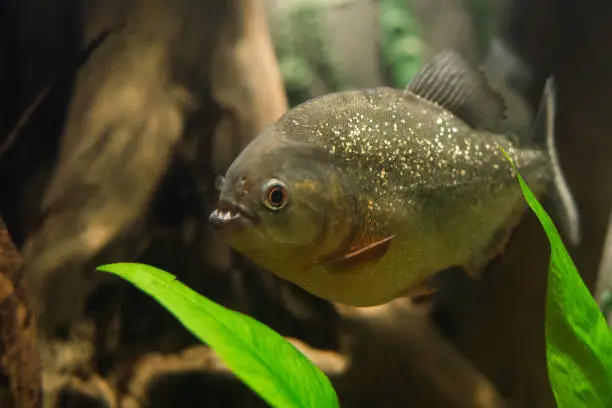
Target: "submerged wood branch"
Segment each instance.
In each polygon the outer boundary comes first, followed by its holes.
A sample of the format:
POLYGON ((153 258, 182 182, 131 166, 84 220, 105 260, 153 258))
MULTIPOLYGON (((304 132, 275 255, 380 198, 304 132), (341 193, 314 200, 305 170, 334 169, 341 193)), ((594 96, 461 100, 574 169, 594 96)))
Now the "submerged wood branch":
POLYGON ((15 407, 24 408, 33 408, 41 406, 41 371, 37 349, 35 319, 32 318, 28 300, 28 290, 24 281, 18 272, 20 267, 20 257, 10 237, 1 217, 0 218, 0 353, 2 357, 1 364, 10 380, 12 400, 15 407))
MULTIPOLYGON (((341 352, 314 348, 299 340, 287 338, 317 366, 330 377, 340 396, 350 396, 366 406, 407 406, 413 401, 425 402, 427 406, 467 408, 504 408, 507 404, 492 384, 431 327, 422 308, 414 306, 404 298, 385 305, 373 308, 354 308, 337 306, 344 321, 345 333, 350 340, 341 352), (424 395, 414 396, 415 384, 421 389, 424 395), (395 395, 389 395, 389 390, 395 390, 395 395)), ((170 354, 154 353, 143 356, 134 366, 125 395, 121 396, 121 406, 132 408, 147 406, 160 388, 171 387, 176 381, 195 382, 204 387, 213 382, 221 399, 227 390, 220 382, 237 380, 234 375, 212 349, 204 345, 196 345, 177 353, 170 354), (153 384, 159 389, 154 391, 153 384)), ((250 401, 251 397, 246 394, 237 399, 241 401, 250 401)), ((208 397, 203 392, 202 399, 208 397)), ((345 405, 352 406, 349 400, 345 405)))
MULTIPOLYGON (((353 363, 344 380, 352 387, 359 387, 359 382, 365 382, 361 389, 369 395, 360 395, 361 400, 374 402, 384 397, 390 388, 389 382, 394 384, 393 388, 398 390, 407 389, 409 383, 418 384, 420 389, 429 390, 423 397, 430 406, 439 406, 463 408, 500 408, 508 406, 493 384, 432 327, 428 320, 425 308, 414 304, 407 298, 400 298, 381 306, 366 308, 355 308, 336 305, 339 312, 347 324, 347 332, 351 334, 352 342, 349 346, 348 354, 359 356, 353 363), (374 363, 371 359, 386 360, 374 363)), ((397 406, 408 406, 415 396, 399 393, 397 399, 397 406)))
MULTIPOLYGON (((187 382, 191 381, 200 383, 203 388, 214 376, 217 392, 226 393, 225 387, 219 387, 219 381, 238 381, 233 373, 219 358, 214 350, 204 345, 196 345, 175 354, 152 353, 145 356, 135 364, 132 377, 127 388, 127 394, 121 397, 121 406, 127 408, 148 407, 155 392, 151 384, 157 384, 159 388, 164 388, 163 384, 172 382, 174 378, 180 378, 187 382), (188 376, 193 380, 186 380, 188 376)), ((337 377, 346 369, 347 363, 346 357, 332 351, 315 349, 296 339, 287 338, 293 344, 324 372, 332 378, 337 377)), ((244 400, 252 402, 252 397, 248 391, 247 386, 243 384, 238 393, 245 391, 244 400)), ((207 396, 202 394, 201 398, 206 400, 207 396)), ((232 388, 230 392, 234 393, 238 391, 232 388)))

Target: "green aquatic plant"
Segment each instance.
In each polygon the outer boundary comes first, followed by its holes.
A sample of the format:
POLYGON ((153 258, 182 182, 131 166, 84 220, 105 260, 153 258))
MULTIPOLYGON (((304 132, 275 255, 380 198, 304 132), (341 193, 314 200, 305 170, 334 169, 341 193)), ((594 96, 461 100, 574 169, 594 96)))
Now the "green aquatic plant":
POLYGON ((284 7, 277 7, 269 16, 269 27, 279 65, 289 100, 290 106, 295 106, 313 97, 312 88, 313 84, 317 83, 327 91, 334 91, 345 88, 343 76, 335 58, 325 37, 325 8, 330 6, 323 2, 309 0, 304 2, 298 1, 288 2, 284 7))
POLYGON ((421 27, 405 0, 381 0, 379 4, 381 39, 381 54, 382 64, 388 72, 393 86, 403 89, 410 81, 422 66, 422 53, 424 46, 421 36, 421 27))
POLYGON ((230 310, 204 297, 178 281, 172 274, 151 266, 135 263, 116 263, 100 266, 98 270, 108 272, 123 278, 151 296, 171 313, 192 333, 201 341, 209 345, 233 372, 240 379, 272 407, 283 408, 339 408, 338 398, 328 378, 299 351, 283 337, 262 323, 244 314, 230 310))
POLYGON ((550 255, 546 304, 546 353, 549 377, 558 408, 612 408, 612 334, 596 302, 581 278, 552 220, 518 172, 510 158, 506 156, 514 168, 525 199, 540 221, 550 242, 551 251, 550 255))
POLYGON ((498 10, 499 6, 489 0, 467 0, 464 5, 471 16, 471 21, 473 21, 473 28, 477 45, 481 52, 486 53, 489 47, 490 40, 497 35, 501 30, 500 24, 504 18, 499 15, 498 10))

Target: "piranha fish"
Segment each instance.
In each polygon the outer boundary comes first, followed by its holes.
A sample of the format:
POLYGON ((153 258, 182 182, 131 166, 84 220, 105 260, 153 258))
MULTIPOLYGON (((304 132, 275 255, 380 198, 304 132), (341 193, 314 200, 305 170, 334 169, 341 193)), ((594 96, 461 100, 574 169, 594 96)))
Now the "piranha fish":
POLYGON ((579 241, 578 215, 572 198, 559 167, 554 144, 555 97, 553 79, 547 82, 538 114, 527 142, 523 147, 518 137, 496 133, 504 114, 504 101, 488 84, 483 75, 453 51, 443 51, 421 69, 405 89, 379 88, 338 92, 315 98, 292 109, 252 141, 231 164, 221 184, 218 207, 210 214, 209 222, 229 245, 264 268, 321 298, 351 306, 372 306, 382 304, 401 296, 426 292, 432 276, 448 267, 459 266, 475 279, 480 279, 486 264, 502 252, 514 228, 527 208, 514 172, 499 147, 503 147, 535 194, 555 198, 556 219, 572 243, 579 241))

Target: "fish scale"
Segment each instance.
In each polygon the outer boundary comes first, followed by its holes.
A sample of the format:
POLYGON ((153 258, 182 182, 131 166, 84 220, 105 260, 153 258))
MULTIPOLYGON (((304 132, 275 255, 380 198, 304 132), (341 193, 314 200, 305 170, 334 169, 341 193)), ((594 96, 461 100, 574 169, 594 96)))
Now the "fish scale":
MULTIPOLYGON (((463 200, 467 206, 497 195, 516 185, 513 171, 499 149, 500 144, 524 172, 528 180, 532 183, 531 174, 537 176, 547 164, 543 154, 529 154, 526 158, 505 138, 486 132, 475 131, 446 111, 430 102, 412 95, 406 96, 405 91, 383 88, 375 91, 350 91, 320 97, 293 110, 275 127, 280 133, 294 141, 316 145, 330 154, 330 159, 343 171, 352 174, 359 189, 360 199, 367 210, 368 220, 364 235, 371 237, 367 242, 388 234, 389 226, 413 217, 416 211, 424 211, 414 206, 420 204, 419 195, 426 194, 431 197, 427 204, 431 207, 436 195, 445 195, 436 206, 440 215, 448 205, 450 217, 456 216, 457 201, 463 200), (331 121, 328 113, 336 110, 331 121), (449 188, 456 192, 448 194, 449 188)), ((512 194, 519 200, 521 192, 515 187, 512 194)))

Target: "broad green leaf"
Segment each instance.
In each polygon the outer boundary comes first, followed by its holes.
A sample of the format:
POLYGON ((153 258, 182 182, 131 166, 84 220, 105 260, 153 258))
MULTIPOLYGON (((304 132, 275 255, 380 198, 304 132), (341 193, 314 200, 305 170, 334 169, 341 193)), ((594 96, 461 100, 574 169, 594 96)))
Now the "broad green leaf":
POLYGON ((200 340, 208 344, 237 376, 273 407, 284 408, 335 408, 339 406, 338 398, 328 378, 299 351, 283 337, 265 325, 248 316, 225 308, 204 297, 178 281, 175 276, 152 266, 134 263, 116 263, 99 267, 98 270, 114 274, 130 282, 143 291, 151 296, 177 318, 180 322, 200 340))
POLYGON ((510 158, 506 156, 514 168, 525 199, 540 221, 547 235, 551 245, 546 306, 546 345, 548 373, 557 404, 559 408, 612 408, 612 334, 597 304, 582 280, 560 237, 555 225, 518 172, 510 158))

